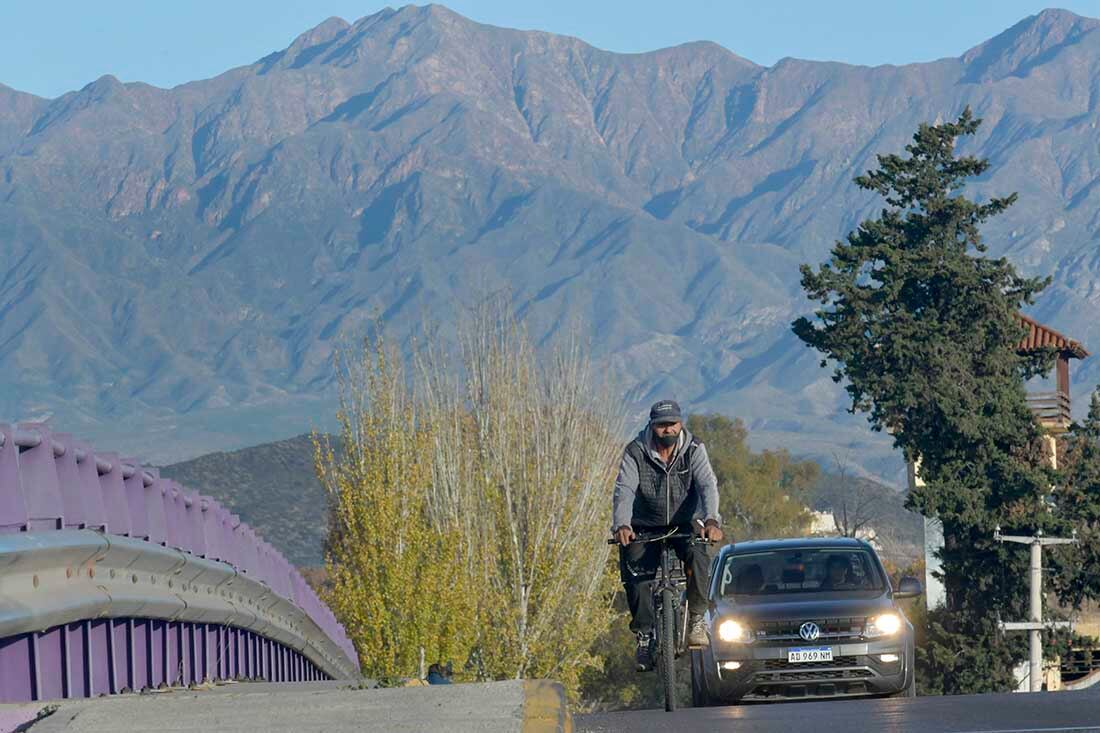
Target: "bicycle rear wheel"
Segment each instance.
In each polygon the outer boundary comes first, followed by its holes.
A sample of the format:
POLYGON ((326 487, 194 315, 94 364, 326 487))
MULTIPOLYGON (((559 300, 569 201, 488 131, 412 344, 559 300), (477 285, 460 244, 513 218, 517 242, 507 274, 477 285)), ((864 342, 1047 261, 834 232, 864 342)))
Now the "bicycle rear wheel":
POLYGON ((661 675, 665 701, 665 710, 670 713, 676 709, 675 659, 676 645, 676 614, 673 594, 671 590, 666 589, 661 592, 661 607, 659 621, 659 654, 658 667, 661 675))

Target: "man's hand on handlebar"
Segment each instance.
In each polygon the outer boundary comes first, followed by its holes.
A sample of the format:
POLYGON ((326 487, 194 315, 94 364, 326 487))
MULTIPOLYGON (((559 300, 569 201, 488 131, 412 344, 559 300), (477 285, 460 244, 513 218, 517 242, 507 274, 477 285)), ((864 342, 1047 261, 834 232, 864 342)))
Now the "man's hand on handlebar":
POLYGON ((697 519, 694 524, 694 532, 688 526, 678 529, 674 527, 670 528, 666 531, 651 535, 645 532, 639 537, 630 526, 626 525, 620 527, 613 532, 612 538, 607 540, 607 544, 615 544, 626 546, 634 542, 648 543, 666 540, 688 540, 693 542, 700 541, 711 543, 720 543, 724 538, 724 534, 715 520, 708 520, 705 524, 697 519))
POLYGON ((631 543, 635 539, 636 535, 630 526, 625 525, 620 527, 615 531, 614 536, 615 539, 620 545, 625 546, 631 543))
POLYGON ((719 543, 724 539, 724 534, 715 520, 709 519, 704 523, 700 523, 697 519, 696 527, 701 537, 706 540, 712 542, 719 543))

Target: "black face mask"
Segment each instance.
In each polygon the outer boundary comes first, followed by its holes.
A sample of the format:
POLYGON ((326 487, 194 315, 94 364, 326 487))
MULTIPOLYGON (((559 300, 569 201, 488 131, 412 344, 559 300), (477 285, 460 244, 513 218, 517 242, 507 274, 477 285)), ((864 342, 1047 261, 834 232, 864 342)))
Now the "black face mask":
POLYGON ((678 434, 671 434, 661 435, 655 434, 654 436, 657 444, 663 447, 671 447, 677 444, 679 436, 678 434))

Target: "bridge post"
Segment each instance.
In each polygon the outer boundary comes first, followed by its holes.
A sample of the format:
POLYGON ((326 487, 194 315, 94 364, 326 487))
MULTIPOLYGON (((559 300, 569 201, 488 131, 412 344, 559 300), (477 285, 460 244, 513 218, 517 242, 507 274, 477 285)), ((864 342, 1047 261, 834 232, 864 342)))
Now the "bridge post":
POLYGON ((66 529, 82 529, 87 526, 89 513, 87 508, 88 502, 82 489, 72 438, 67 434, 54 434, 52 438, 60 449, 60 454, 55 453, 55 468, 62 500, 64 523, 66 529))
POLYGON ((9 424, 0 424, 0 532, 20 532, 26 528, 28 521, 28 511, 22 489, 17 459, 18 450, 14 440, 14 429, 9 424))
MULTIPOLYGON (((123 485, 130 517, 130 536, 136 539, 149 540, 148 519, 148 510, 146 504, 146 498, 141 465, 136 465, 136 470, 127 477, 125 471, 120 464, 120 471, 123 477, 123 485)), ((137 464, 137 460, 130 458, 121 458, 118 462, 137 464)))
POLYGON ((85 511, 84 524, 86 528, 106 532, 110 530, 106 506, 98 472, 96 457, 90 446, 75 440, 72 444, 79 490, 85 511))
POLYGON ((28 531, 52 530, 64 528, 64 506, 51 434, 47 426, 40 423, 19 423, 18 428, 20 433, 29 432, 37 433, 37 444, 24 447, 18 456, 20 479, 28 514, 28 531))
POLYGON ((105 461, 105 465, 97 467, 99 482, 107 515, 107 520, 111 533, 129 536, 132 529, 130 514, 122 473, 121 461, 118 455, 113 453, 96 455, 97 459, 101 458, 105 461))
POLYGON ((140 473, 151 475, 152 480, 146 485, 143 480, 144 502, 147 514, 149 541, 162 546, 167 546, 167 533, 168 517, 164 501, 164 494, 166 483, 159 475, 159 469, 153 468, 143 468, 140 473))

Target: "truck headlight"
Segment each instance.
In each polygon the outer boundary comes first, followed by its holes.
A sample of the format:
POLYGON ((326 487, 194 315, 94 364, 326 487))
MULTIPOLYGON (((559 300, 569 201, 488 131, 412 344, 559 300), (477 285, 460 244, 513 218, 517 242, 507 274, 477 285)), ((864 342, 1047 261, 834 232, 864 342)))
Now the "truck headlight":
POLYGON ((895 634, 900 630, 902 623, 900 616, 894 613, 885 613, 870 619, 866 627, 865 635, 869 637, 891 636, 895 634))
POLYGON ((752 641, 751 633, 749 629, 736 621, 731 619, 726 619, 718 625, 718 635, 721 641, 746 643, 752 641))

